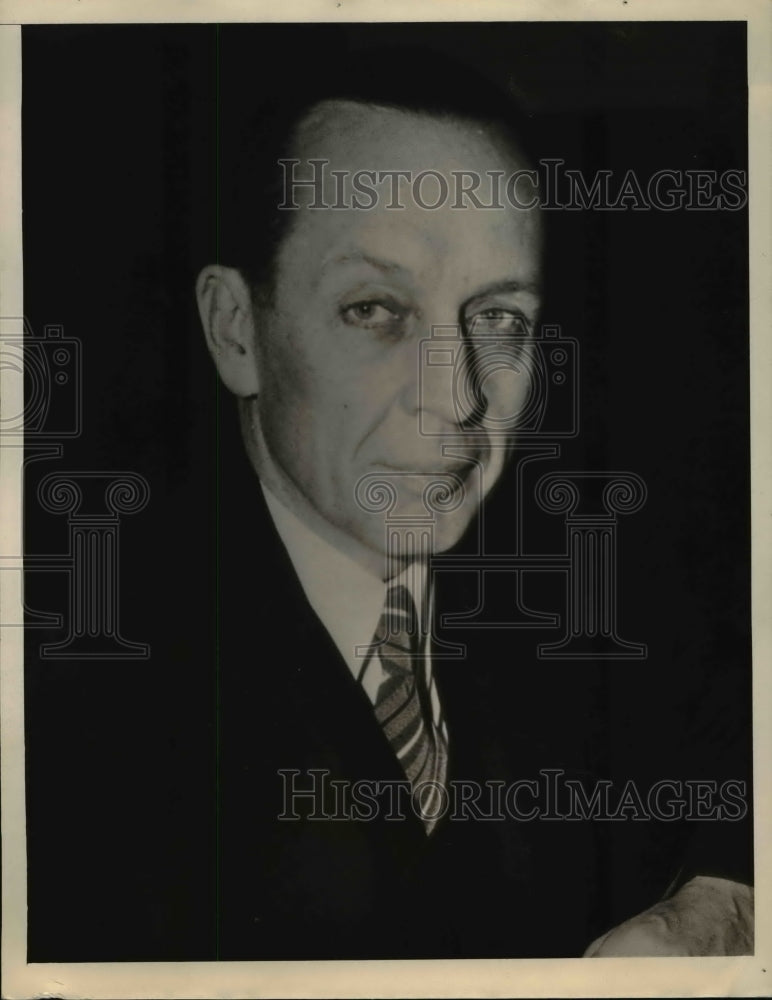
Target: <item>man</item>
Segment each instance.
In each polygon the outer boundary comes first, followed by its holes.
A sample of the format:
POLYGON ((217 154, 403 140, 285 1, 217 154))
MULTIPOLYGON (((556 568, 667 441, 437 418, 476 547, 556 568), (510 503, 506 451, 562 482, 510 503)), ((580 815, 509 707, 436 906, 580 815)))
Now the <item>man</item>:
MULTIPOLYGON (((295 25, 267 73, 275 103, 256 117, 241 148, 232 129, 254 97, 253 61, 274 39, 238 26, 220 49, 220 90, 214 87, 212 33, 203 29, 189 65, 176 30, 128 43, 122 60, 97 32, 88 46, 114 84, 96 92, 101 121, 110 122, 115 163, 131 148, 164 195, 155 200, 140 182, 122 208, 121 241, 136 220, 131 287, 145 290, 122 312, 118 259, 103 260, 86 305, 47 237, 57 210, 77 211, 29 177, 30 242, 52 254, 26 272, 32 302, 55 275, 50 308, 67 285, 98 371, 113 372, 102 410, 86 400, 96 469, 141 459, 152 492, 146 521, 127 526, 121 563, 121 629, 149 645, 148 659, 50 660, 40 646, 61 642, 61 629, 28 629, 25 663, 29 962, 573 956, 622 952, 737 952, 749 949, 750 870, 740 822, 651 822, 629 810, 618 823, 560 814, 542 779, 559 774, 590 799, 599 788, 648 787, 658 780, 737 778, 723 727, 703 706, 721 699, 699 651, 637 663, 537 660, 532 631, 473 627, 482 597, 473 555, 511 551, 490 529, 492 509, 514 520, 505 463, 517 440, 541 293, 542 223, 528 170, 523 127, 504 100, 462 66, 400 51, 359 61, 328 51, 316 29, 294 62, 295 25), (217 225, 218 242, 194 266, 207 341, 230 393, 199 376, 184 304, 166 295, 159 273, 178 291, 187 272, 189 203, 217 225), (216 100, 218 186, 201 179, 180 202, 183 161, 194 173, 209 150, 208 100, 216 100), (137 51, 159 58, 169 90, 156 124, 156 82, 146 86, 147 102, 121 101, 126 79, 155 81, 137 51), (165 203, 163 268, 135 267, 157 210, 165 203), (245 40, 236 88, 227 88, 235 35, 245 40), (145 152, 149 134, 164 142, 163 172, 145 152), (116 338, 103 337, 103 317, 123 312, 116 338), (505 181, 516 174, 516 206, 506 196, 505 181), (490 185, 500 174, 502 195, 493 209, 490 185), (127 346, 134 370, 113 345, 127 346)), ((90 58, 65 95, 42 85, 37 133, 72 129, 72 95, 93 73, 90 58)), ((25 588, 31 607, 68 609, 60 573, 32 573, 25 588)), ((93 178, 80 145, 64 176, 94 206, 93 178)), ((27 485, 29 537, 46 538, 49 515, 36 506, 35 462, 27 485)), ((87 226, 80 235, 93 263, 104 241, 87 226)), ((708 654, 737 663, 735 636, 708 654)), ((44 45, 40 67, 58 64, 44 45)))
MULTIPOLYGON (((608 931, 612 910, 603 901, 604 838, 586 824, 453 821, 437 807, 455 779, 504 781, 558 763, 584 778, 594 773, 581 730, 530 734, 525 701, 540 719, 550 680, 503 669, 499 635, 471 639, 461 664, 446 653, 455 635, 439 638, 438 608, 473 606, 474 598, 458 597, 458 580, 434 580, 430 556, 457 545, 500 476, 516 440, 517 416, 528 390, 529 340, 539 317, 543 229, 527 156, 511 132, 511 115, 492 90, 440 62, 416 67, 393 52, 347 71, 326 86, 313 75, 312 95, 284 98, 244 159, 233 211, 223 219, 224 261, 202 269, 196 293, 208 345, 224 384, 236 397, 247 461, 223 470, 219 636, 218 955, 224 958, 293 958, 681 954, 741 954, 752 949, 752 891, 711 860, 691 868, 687 855, 651 893, 650 908, 608 931), (519 176, 519 202, 485 210, 471 198, 441 197, 461 176, 519 176), (421 345, 437 328, 458 329, 452 371, 472 371, 473 391, 463 397, 447 371, 427 367, 421 345), (338 798, 358 782, 367 784, 370 810, 365 817, 338 798), (385 791, 401 783, 417 794, 414 813, 401 814, 385 791), (504 346, 505 361, 482 376, 490 343, 504 346), (390 489, 387 518, 367 490, 390 489), (445 503, 427 506, 427 488, 439 482, 445 503), (358 197, 354 177, 368 178, 368 198, 358 197), (429 512, 432 529, 416 540, 429 512)), ((581 706, 591 674, 559 673, 562 694, 581 706)))

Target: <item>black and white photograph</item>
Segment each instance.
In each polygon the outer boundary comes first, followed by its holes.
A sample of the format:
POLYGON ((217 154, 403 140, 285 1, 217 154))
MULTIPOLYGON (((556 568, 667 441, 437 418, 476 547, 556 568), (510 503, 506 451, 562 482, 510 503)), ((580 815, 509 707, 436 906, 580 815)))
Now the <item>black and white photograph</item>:
POLYGON ((3 248, 2 342, 3 956, 5 997, 284 996, 283 969, 303 996, 770 995, 768 902, 769 784, 769 481, 769 160, 770 8, 750 3, 724 14, 655 17, 632 2, 547 13, 502 4, 497 17, 419 4, 411 16, 347 13, 338 2, 305 19, 266 9, 219 21, 217 9, 157 20, 42 17, 8 30, 18 76, 15 118, 4 70, 3 121, 18 129, 18 207, 3 248), (335 975, 382 971, 369 987, 335 986, 335 975), (758 87, 767 94, 767 123, 753 119, 758 87), (506 979, 486 980, 506 960, 506 979))

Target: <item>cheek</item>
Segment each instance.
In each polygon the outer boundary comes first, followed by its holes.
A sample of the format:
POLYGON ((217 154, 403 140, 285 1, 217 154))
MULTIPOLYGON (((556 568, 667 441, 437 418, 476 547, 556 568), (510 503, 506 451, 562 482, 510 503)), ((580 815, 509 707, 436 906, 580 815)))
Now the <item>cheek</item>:
POLYGON ((362 350, 360 346, 348 342, 335 330, 311 321, 309 315, 291 316, 285 313, 282 320, 275 322, 261 348, 259 359, 261 377, 259 407, 262 428, 274 455, 290 466, 296 479, 315 482, 317 487, 353 496, 353 482, 362 471, 368 451, 368 439, 375 437, 394 396, 393 373, 384 360, 362 350))
POLYGON ((290 377, 286 370, 260 394, 261 425, 270 448, 283 465, 291 469, 296 480, 327 491, 347 485, 348 471, 357 443, 358 427, 362 426, 361 413, 358 419, 355 401, 341 400, 341 389, 331 380, 296 366, 290 377))
POLYGON ((314 423, 311 416, 316 406, 315 397, 318 391, 319 376, 315 372, 313 359, 308 357, 302 338, 292 335, 292 328, 285 324, 277 324, 267 335, 261 347, 258 359, 258 368, 260 388, 259 402, 264 428, 270 428, 274 436, 285 436, 310 430, 314 423))

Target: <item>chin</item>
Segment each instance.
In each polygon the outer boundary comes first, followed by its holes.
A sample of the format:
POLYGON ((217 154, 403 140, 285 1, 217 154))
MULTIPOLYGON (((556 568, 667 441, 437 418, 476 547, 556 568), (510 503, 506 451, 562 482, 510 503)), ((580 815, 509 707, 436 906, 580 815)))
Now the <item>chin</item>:
POLYGON ((470 524, 472 519, 471 515, 460 518, 449 518, 447 523, 440 517, 435 527, 433 553, 438 554, 450 550, 462 539, 470 524))
MULTIPOLYGON (((355 537, 379 558, 397 560, 423 558, 450 550, 462 539, 480 506, 477 490, 435 492, 429 507, 422 491, 413 491, 402 488, 397 495, 397 501, 389 511, 374 512, 368 517, 353 518, 347 532, 355 537)), ((381 495, 374 492, 370 499, 381 499, 381 495)))

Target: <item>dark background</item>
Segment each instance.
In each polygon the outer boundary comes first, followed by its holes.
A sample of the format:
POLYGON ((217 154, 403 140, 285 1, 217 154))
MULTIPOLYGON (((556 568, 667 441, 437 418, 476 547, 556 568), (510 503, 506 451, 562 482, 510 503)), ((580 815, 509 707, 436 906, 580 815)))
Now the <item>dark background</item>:
MULTIPOLYGON (((200 636, 182 630, 182 598, 158 585, 169 562, 216 574, 216 467, 236 437, 200 332, 192 288, 198 268, 216 258, 218 137, 238 107, 304 70, 304 52, 329 51, 330 60, 369 45, 407 41, 448 52, 507 86, 535 121, 540 156, 558 156, 587 177, 604 168, 620 178, 632 167, 645 178, 657 170, 744 170, 747 166, 745 23, 181 26, 24 26, 23 31, 23 197, 25 312, 35 333, 54 322, 83 344, 83 434, 65 445, 63 460, 31 465, 27 479, 26 552, 67 551, 67 524, 37 506, 33 492, 41 475, 56 470, 130 470, 146 477, 151 491, 147 508, 121 524, 121 631, 128 640, 147 641, 165 633, 164 654, 142 662, 40 660, 39 643, 63 638, 62 631, 27 630, 27 741, 31 959, 69 958, 67 899, 77 894, 80 875, 72 858, 92 857, 109 869, 110 830, 120 824, 142 846, 164 825, 164 811, 179 790, 165 786, 153 762, 187 728, 214 733, 210 676, 183 676, 187 656, 212 623, 204 620, 200 636), (61 906, 59 927, 35 938, 35 920, 61 906)), ((655 722, 665 705, 684 748, 699 727, 708 738, 738 734, 737 776, 748 775, 750 756, 749 454, 747 212, 552 212, 544 319, 581 343, 581 437, 564 445, 560 468, 635 471, 648 485, 648 503, 620 526, 620 631, 624 638, 649 645, 644 663, 611 662, 605 668, 630 684, 630 713, 655 722)), ((64 577, 29 573, 26 600, 41 611, 67 610, 64 577)), ((512 490, 505 481, 491 502, 490 522, 502 552, 512 539, 512 490)), ((609 726, 608 755, 622 752, 628 721, 622 713, 609 726)), ((560 551, 564 538, 559 518, 538 542, 560 551)), ((201 748, 190 746, 206 777, 212 763, 201 748)), ((695 759, 689 777, 711 776, 710 766, 695 759)), ((556 640, 556 632, 537 632, 532 643, 556 640)), ((121 894, 112 883, 104 905, 121 894)))

